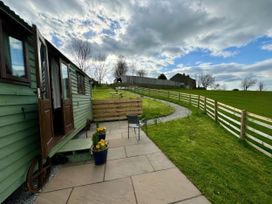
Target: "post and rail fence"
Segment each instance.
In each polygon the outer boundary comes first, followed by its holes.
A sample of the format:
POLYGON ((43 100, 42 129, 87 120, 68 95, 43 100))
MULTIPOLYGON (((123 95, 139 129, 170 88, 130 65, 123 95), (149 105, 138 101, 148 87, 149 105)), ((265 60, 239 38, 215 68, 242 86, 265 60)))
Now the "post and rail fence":
POLYGON ((211 118, 228 131, 236 137, 246 141, 250 145, 259 151, 272 158, 272 119, 243 110, 236 108, 201 95, 190 94, 174 91, 163 90, 138 87, 128 88, 132 91, 142 95, 163 97, 180 101, 188 103, 204 112, 211 118))

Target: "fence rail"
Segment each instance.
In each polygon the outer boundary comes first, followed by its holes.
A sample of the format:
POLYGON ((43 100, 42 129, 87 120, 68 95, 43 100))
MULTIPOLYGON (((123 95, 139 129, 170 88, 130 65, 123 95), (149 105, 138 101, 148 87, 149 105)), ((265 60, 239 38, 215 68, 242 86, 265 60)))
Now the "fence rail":
POLYGON ((128 114, 129 115, 139 115, 143 114, 142 101, 143 100, 136 98, 138 99, 127 99, 107 100, 93 100, 94 121, 106 121, 117 120, 126 119, 128 114))
POLYGON ((166 97, 167 98, 189 103, 193 106, 203 111, 210 117, 232 134, 237 137, 246 141, 250 145, 261 152, 270 157, 272 157, 272 119, 243 110, 239 109, 223 103, 204 96, 192 94, 183 93, 175 91, 171 91, 155 89, 136 87, 138 88, 130 88, 130 90, 140 94, 152 96, 166 97))

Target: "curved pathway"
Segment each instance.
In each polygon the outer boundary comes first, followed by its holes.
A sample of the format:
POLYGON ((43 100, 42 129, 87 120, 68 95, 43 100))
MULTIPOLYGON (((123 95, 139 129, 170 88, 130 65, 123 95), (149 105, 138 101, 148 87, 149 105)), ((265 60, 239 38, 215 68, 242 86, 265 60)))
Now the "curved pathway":
POLYGON ((147 123, 148 125, 153 124, 155 124, 161 122, 165 122, 182 118, 189 116, 192 113, 191 110, 188 109, 182 106, 178 105, 174 103, 163 100, 150 97, 146 97, 146 98, 150 98, 161 102, 166 104, 174 108, 176 108, 175 109, 174 113, 170 114, 170 115, 157 118, 148 120, 147 123))
MULTIPOLYGON (((98 204, 102 203, 123 204, 136 204, 153 203, 157 204, 174 203, 184 204, 195 203, 208 204, 210 203, 204 196, 168 158, 164 154, 147 136, 141 129, 141 141, 137 140, 137 136, 132 129, 128 139, 128 125, 127 121, 103 122, 99 125, 107 127, 107 139, 109 142, 108 156, 106 164, 96 167, 92 161, 88 161, 84 163, 67 164, 62 166, 38 195, 35 203, 55 202, 56 201, 70 204, 75 203, 91 203, 98 204)), ((164 122, 185 117, 191 114, 191 111, 183 107, 170 102, 156 99, 175 108, 175 112, 167 116, 158 118, 155 120, 148 120, 148 124, 159 122, 164 122)), ((92 135, 91 131, 95 131, 95 126, 87 135, 92 135)))

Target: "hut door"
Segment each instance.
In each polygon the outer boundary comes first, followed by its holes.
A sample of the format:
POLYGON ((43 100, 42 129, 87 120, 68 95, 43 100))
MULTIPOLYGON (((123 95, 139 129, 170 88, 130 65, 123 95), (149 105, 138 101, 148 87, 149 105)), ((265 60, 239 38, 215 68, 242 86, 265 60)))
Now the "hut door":
POLYGON ((62 100, 63 108, 62 106, 63 112, 63 118, 64 130, 65 134, 68 132, 73 129, 73 116, 72 99, 71 95, 70 78, 69 69, 67 64, 61 61, 61 72, 62 90, 62 100))
POLYGON ((40 131, 41 143, 42 153, 43 159, 47 157, 50 150, 53 146, 54 138, 53 125, 52 102, 51 97, 49 72, 47 48, 46 43, 44 39, 35 27, 36 36, 36 40, 37 66, 37 74, 38 86, 37 91, 38 99, 39 117, 40 131))

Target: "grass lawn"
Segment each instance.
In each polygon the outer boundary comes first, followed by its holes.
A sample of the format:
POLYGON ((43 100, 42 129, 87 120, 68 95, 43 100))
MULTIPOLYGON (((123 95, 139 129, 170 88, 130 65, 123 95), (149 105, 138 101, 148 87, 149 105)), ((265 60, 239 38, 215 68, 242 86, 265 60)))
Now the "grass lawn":
POLYGON ((159 117, 168 115, 174 112, 175 110, 174 108, 161 102, 155 100, 150 98, 144 98, 143 101, 143 113, 144 111, 142 118, 147 119, 157 118, 159 117))
MULTIPOLYGON (((201 191, 211 202, 216 203, 271 203, 272 199, 272 160, 251 147, 244 142, 231 135, 207 116, 191 107, 189 108, 194 111, 192 115, 186 118, 174 121, 148 126, 147 134, 175 164, 201 191)), ((189 105, 180 103, 184 106, 189 105)), ((172 101, 178 103, 177 101, 171 100, 172 101)))
POLYGON ((196 90, 174 89, 170 89, 173 90, 188 93, 196 94, 205 96, 224 103, 238 108, 247 110, 247 111, 251 112, 272 118, 272 104, 271 106, 272 98, 272 92, 265 91, 261 92, 257 91, 218 91, 200 90, 196 90))
MULTIPOLYGON (((168 115, 174 112, 175 110, 174 108, 161 102, 155 100, 150 98, 143 98, 143 114, 141 118, 146 119, 150 119, 168 115)), ((140 95, 132 93, 127 91, 121 90, 118 91, 119 94, 114 94, 116 90, 106 87, 98 87, 93 90, 93 99, 96 100, 112 99, 116 99, 120 98, 120 94, 124 100, 124 98, 132 98, 141 97, 140 95)))

